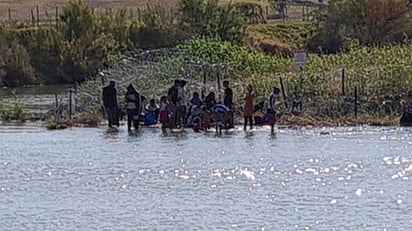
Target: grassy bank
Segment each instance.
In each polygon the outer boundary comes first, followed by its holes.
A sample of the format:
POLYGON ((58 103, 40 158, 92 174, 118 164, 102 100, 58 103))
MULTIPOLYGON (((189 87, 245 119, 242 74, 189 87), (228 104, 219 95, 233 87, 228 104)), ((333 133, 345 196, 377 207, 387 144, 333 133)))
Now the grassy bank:
POLYGON ((388 122, 400 115, 404 107, 404 96, 412 87, 412 82, 409 77, 412 73, 412 44, 407 37, 401 39, 400 34, 407 36, 412 30, 410 18, 403 3, 381 0, 376 4, 373 12, 368 12, 368 3, 338 0, 325 10, 320 10, 310 22, 292 21, 261 24, 247 24, 238 7, 210 1, 181 0, 176 15, 160 7, 150 7, 131 13, 125 10, 109 11, 96 16, 88 5, 73 0, 59 15, 59 22, 32 27, 17 24, 0 27, 0 49, 5 55, 0 58, 0 67, 6 70, 7 76, 2 78, 12 85, 43 82, 81 82, 80 93, 85 97, 81 100, 86 103, 84 110, 99 111, 101 82, 95 75, 100 71, 110 73, 110 78, 118 79, 121 96, 127 83, 133 82, 144 95, 158 98, 165 93, 173 78, 179 77, 189 79, 188 92, 198 90, 205 76, 211 84, 205 91, 218 88, 217 79, 230 79, 233 84, 240 115, 245 85, 252 84, 258 96, 257 102, 265 98, 273 86, 279 86, 283 83, 285 94, 279 104, 286 122, 303 117, 327 123, 339 121, 358 121, 353 118, 356 109, 359 119, 371 124, 379 120, 388 122), (298 69, 293 63, 293 53, 300 48, 308 51, 307 65, 298 69), (379 26, 365 22, 375 19, 382 23, 389 18, 396 22, 396 30, 381 31, 379 26), (293 97, 301 97, 303 108, 290 114, 293 97), (177 52, 172 54, 160 50, 159 55, 154 54, 157 48, 177 48, 177 52), (393 13, 383 11, 385 4, 395 4, 393 13), (366 23, 354 23, 351 18, 356 18, 366 23), (149 55, 141 55, 143 50, 149 50, 149 55), (357 95, 355 104, 355 88, 357 95))

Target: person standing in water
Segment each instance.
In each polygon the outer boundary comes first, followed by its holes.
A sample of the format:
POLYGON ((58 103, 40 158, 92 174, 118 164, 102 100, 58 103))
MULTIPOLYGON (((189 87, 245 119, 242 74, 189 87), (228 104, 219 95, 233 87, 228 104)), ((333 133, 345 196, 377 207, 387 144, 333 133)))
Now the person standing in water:
POLYGON ((229 108, 222 104, 215 104, 211 109, 211 110, 213 113, 214 118, 216 125, 215 124, 216 129, 216 133, 221 133, 223 127, 228 128, 230 124, 230 112, 229 108))
POLYGON ((223 101, 224 105, 230 109, 231 111, 233 108, 233 92, 231 88, 229 86, 229 82, 229 81, 227 80, 223 81, 224 91, 224 97, 223 101))
MULTIPOLYGON (((224 90, 224 94, 223 103, 226 107, 230 108, 229 109, 232 113, 233 115, 234 110, 233 96, 233 92, 231 88, 229 86, 229 82, 228 80, 224 80, 223 82, 224 90)), ((230 119, 230 123, 229 127, 232 128, 234 127, 234 116, 232 116, 230 119)))
POLYGON ((244 111, 244 131, 246 131, 248 122, 249 120, 249 126, 252 131, 253 127, 253 119, 254 107, 253 103, 254 99, 254 95, 253 90, 251 85, 248 85, 246 90, 247 90, 245 98, 244 111))
POLYGON ((108 127, 111 127, 110 128, 114 125, 119 126, 118 112, 117 91, 115 87, 115 82, 114 80, 110 80, 109 85, 103 88, 103 93, 102 91, 103 98, 103 102, 105 109, 106 114, 108 121, 108 127))
POLYGON ((132 84, 128 84, 127 91, 125 95, 125 99, 127 112, 127 125, 128 131, 131 131, 132 123, 135 130, 138 130, 139 126, 139 117, 141 110, 141 99, 140 95, 135 89, 132 84))
POLYGON ((168 96, 162 96, 160 100, 159 118, 159 120, 161 123, 161 127, 163 132, 166 132, 166 128, 172 128, 170 127, 169 118, 169 107, 168 96))
POLYGON ((273 87, 273 89, 271 93, 269 94, 268 99, 268 105, 267 112, 265 120, 266 123, 270 125, 272 135, 274 132, 274 126, 276 122, 276 101, 279 95, 280 91, 280 89, 276 87, 273 87))

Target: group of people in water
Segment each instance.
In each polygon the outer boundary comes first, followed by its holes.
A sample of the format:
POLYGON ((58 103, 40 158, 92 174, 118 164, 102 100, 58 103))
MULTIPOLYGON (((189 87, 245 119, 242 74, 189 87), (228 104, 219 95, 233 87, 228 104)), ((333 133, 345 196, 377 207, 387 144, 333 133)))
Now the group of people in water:
MULTIPOLYGON (((148 125, 156 124, 160 121, 163 131, 170 129, 179 129, 185 127, 191 127, 195 132, 206 131, 213 126, 216 128, 216 132, 222 132, 222 129, 229 129, 234 127, 235 107, 233 90, 230 88, 228 79, 223 81, 224 92, 223 101, 217 101, 215 92, 209 92, 206 96, 200 95, 198 91, 193 92, 189 100, 186 95, 186 81, 177 79, 168 90, 167 95, 160 96, 159 105, 155 99, 151 99, 147 105, 146 98, 139 93, 130 83, 124 97, 124 105, 123 109, 119 106, 115 80, 111 80, 108 86, 103 87, 103 103, 104 105, 109 127, 119 126, 119 122, 123 116, 127 116, 127 131, 138 130, 141 123, 148 125)), ((276 109, 275 105, 280 89, 274 86, 267 99, 267 107, 265 107, 265 102, 261 102, 255 105, 255 96, 252 85, 247 85, 243 108, 244 124, 243 129, 247 132, 247 128, 252 129, 254 125, 270 125, 273 134, 276 120, 276 109)))

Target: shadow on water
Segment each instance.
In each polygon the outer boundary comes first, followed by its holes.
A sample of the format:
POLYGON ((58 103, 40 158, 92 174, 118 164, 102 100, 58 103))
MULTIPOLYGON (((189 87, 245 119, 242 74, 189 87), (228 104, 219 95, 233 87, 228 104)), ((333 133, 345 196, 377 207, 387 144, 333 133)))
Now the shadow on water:
POLYGON ((160 136, 163 139, 168 140, 172 140, 179 141, 188 139, 187 133, 188 132, 184 130, 180 131, 174 131, 166 130, 168 131, 163 131, 159 130, 161 131, 160 136))
POLYGON ((121 137, 121 133, 122 133, 126 132, 121 128, 105 128, 103 132, 104 138, 111 139, 119 139, 121 137))

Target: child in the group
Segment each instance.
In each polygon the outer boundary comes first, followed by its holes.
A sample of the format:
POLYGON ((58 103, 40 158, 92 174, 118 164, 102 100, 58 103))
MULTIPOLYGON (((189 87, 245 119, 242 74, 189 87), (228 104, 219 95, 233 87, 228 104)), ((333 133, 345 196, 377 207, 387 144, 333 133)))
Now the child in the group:
POLYGON ((264 101, 263 101, 261 102, 260 102, 254 106, 254 112, 253 117, 255 125, 263 125, 264 123, 265 114, 264 113, 264 101))
POLYGON ((170 128, 169 115, 169 108, 168 97, 166 96, 162 96, 161 99, 159 113, 159 119, 162 125, 162 130, 165 131, 166 131, 166 128, 170 128))
POLYGON ((194 116, 191 122, 192 123, 192 127, 194 132, 200 132, 200 131, 202 128, 202 119, 200 115, 201 114, 194 116))
POLYGON ((151 99, 149 102, 149 106, 148 104, 146 108, 145 120, 145 124, 155 124, 158 122, 159 112, 159 107, 156 103, 156 101, 155 99, 151 99))
POLYGON ((216 104, 212 107, 211 111, 212 110, 216 125, 216 132, 222 133, 222 128, 224 127, 229 128, 230 116, 229 112, 230 112, 229 108, 222 104, 216 104))
POLYGON ((206 132, 208 132, 208 128, 210 127, 211 120, 211 116, 210 111, 206 108, 208 107, 203 107, 202 109, 202 113, 199 115, 201 116, 202 124, 201 129, 206 132))

